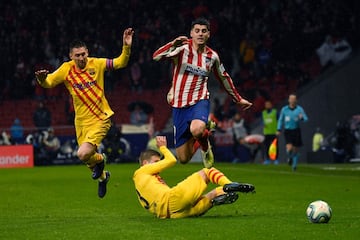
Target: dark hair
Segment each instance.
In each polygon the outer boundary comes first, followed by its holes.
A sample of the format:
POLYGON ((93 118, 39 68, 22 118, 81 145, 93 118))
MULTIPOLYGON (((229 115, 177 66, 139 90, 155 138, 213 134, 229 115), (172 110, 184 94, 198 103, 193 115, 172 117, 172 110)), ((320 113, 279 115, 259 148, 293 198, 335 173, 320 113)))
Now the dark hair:
POLYGON ((210 23, 207 19, 203 18, 199 18, 195 19, 194 21, 192 21, 191 25, 191 29, 193 29, 194 25, 198 24, 201 25, 206 25, 207 28, 210 32, 210 23))
POLYGON ((69 46, 69 51, 71 52, 73 48, 78 48, 83 47, 87 48, 86 44, 82 41, 77 39, 76 39, 72 41, 69 46))
POLYGON ((139 161, 140 165, 142 165, 142 163, 144 160, 148 160, 153 156, 159 156, 159 157, 161 156, 160 153, 154 150, 150 149, 144 151, 140 154, 139 161))

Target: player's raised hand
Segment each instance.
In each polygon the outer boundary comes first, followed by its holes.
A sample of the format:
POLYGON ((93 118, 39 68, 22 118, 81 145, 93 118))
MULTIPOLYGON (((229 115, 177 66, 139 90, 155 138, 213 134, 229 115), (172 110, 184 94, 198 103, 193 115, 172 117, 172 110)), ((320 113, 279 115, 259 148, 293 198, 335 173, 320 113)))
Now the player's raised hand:
POLYGON ((237 104, 241 106, 243 110, 245 110, 249 109, 252 105, 252 103, 247 100, 243 98, 242 100, 241 98, 241 101, 237 103, 237 104))
POLYGON ((50 72, 47 70, 42 69, 42 70, 35 71, 35 75, 37 80, 39 83, 43 82, 46 78, 48 73, 50 72))
POLYGON ((156 136, 156 139, 157 147, 161 148, 159 147, 163 146, 167 146, 167 143, 166 136, 156 136))
POLYGON ((132 41, 134 32, 132 28, 128 28, 124 30, 123 37, 123 45, 131 46, 132 45, 132 41))
POLYGON ((178 37, 172 41, 172 45, 175 47, 177 47, 185 44, 188 43, 188 38, 185 36, 180 36, 178 37))

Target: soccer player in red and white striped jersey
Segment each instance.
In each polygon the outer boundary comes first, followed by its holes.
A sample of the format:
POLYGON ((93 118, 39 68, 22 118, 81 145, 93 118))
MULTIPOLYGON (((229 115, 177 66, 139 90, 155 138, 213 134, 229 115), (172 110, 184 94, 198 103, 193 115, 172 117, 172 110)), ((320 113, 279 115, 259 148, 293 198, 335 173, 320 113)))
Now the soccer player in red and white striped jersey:
POLYGON ((207 86, 207 82, 211 71, 223 87, 238 105, 242 106, 245 110, 251 107, 252 103, 241 97, 237 91, 230 76, 226 71, 217 53, 209 47, 206 44, 210 36, 210 25, 208 20, 200 18, 192 22, 190 34, 191 40, 184 36, 180 36, 156 50, 153 55, 153 59, 156 61, 167 59, 172 60, 172 86, 167 97, 169 103, 173 108, 173 118, 174 124, 175 144, 177 156, 181 163, 187 163, 192 157, 199 145, 202 150, 202 154, 204 165, 209 168, 213 165, 214 159, 208 139, 209 131, 206 127, 210 110, 209 93, 207 86))
POLYGON ((110 107, 104 93, 104 71, 117 69, 126 67, 129 60, 133 34, 132 28, 127 28, 123 34, 123 46, 121 55, 113 59, 88 57, 89 53, 85 44, 81 41, 75 41, 70 44, 70 51, 69 55, 71 60, 62 64, 57 70, 52 73, 45 69, 36 71, 35 75, 39 84, 43 87, 47 88, 51 88, 63 82, 72 97, 75 111, 75 125, 77 140, 79 147, 77 154, 80 160, 86 164, 92 171, 92 179, 99 179, 98 190, 98 196, 102 198, 106 193, 106 185, 109 179, 110 175, 109 171, 104 171, 105 160, 106 156, 101 154, 97 153, 97 148, 107 133, 111 126, 111 122, 110 118, 114 113, 110 107))

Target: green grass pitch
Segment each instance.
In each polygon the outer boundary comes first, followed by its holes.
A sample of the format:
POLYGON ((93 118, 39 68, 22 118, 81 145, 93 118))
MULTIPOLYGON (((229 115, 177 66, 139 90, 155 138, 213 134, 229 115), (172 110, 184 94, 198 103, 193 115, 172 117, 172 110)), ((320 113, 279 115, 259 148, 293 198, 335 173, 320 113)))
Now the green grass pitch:
MULTIPOLYGON (((220 163, 215 166, 222 171, 233 181, 248 182, 256 186, 256 194, 240 194, 238 201, 233 204, 214 207, 204 216, 197 218, 159 220, 141 208, 137 200, 132 181, 132 173, 139 166, 135 164, 113 164, 106 166, 112 173, 107 196, 103 199, 97 198, 97 182, 92 180, 89 172, 84 165, 68 166, 37 167, 30 169, 0 169, 0 239, 104 239, 108 240, 117 239, 217 239, 278 239, 360 239, 360 164, 318 165, 300 165, 297 172, 291 172, 290 167, 286 165, 228 164, 220 163), (313 224, 308 222, 305 212, 308 204, 319 199, 327 201, 333 209, 333 216, 328 224, 313 224)), ((186 165, 178 165, 161 174, 170 186, 202 167, 199 163, 191 163, 186 165)))

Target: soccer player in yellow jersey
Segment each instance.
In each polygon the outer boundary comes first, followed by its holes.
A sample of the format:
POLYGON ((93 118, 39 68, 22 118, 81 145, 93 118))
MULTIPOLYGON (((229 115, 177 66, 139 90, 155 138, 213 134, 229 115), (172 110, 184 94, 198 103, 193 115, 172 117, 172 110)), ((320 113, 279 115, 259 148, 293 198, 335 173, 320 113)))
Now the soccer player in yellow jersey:
POLYGON ((213 167, 209 169, 205 168, 199 171, 194 173, 172 188, 168 186, 159 174, 166 169, 175 165, 177 161, 175 157, 167 147, 166 137, 157 135, 156 139, 157 145, 164 158, 160 161, 160 153, 153 150, 146 150, 142 152, 139 159, 141 167, 134 172, 133 179, 140 204, 147 210, 159 218, 180 218, 198 216, 202 215, 215 205, 227 204, 235 202, 238 197, 237 192, 254 192, 255 188, 252 184, 232 182, 221 172, 213 167), (204 193, 209 181, 220 186, 205 194, 204 193))
POLYGON ((78 158, 88 166, 92 172, 92 179, 99 179, 98 190, 98 195, 101 199, 105 196, 107 183, 110 177, 110 173, 104 170, 106 156, 96 152, 97 148, 105 136, 111 125, 110 117, 114 114, 107 101, 104 94, 104 71, 117 69, 126 67, 130 56, 133 34, 134 32, 132 28, 126 28, 123 34, 123 45, 121 55, 113 59, 89 57, 89 53, 86 45, 81 41, 73 41, 70 45, 70 51, 69 55, 71 60, 62 64, 57 70, 50 74, 48 70, 40 70, 35 72, 38 83, 45 88, 52 88, 59 84, 64 83, 72 97, 75 111, 75 125, 77 140, 79 147, 77 154, 78 158))

